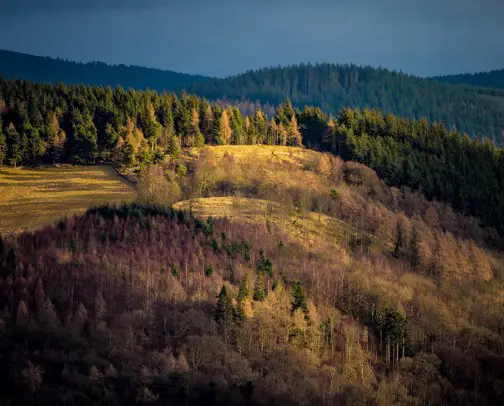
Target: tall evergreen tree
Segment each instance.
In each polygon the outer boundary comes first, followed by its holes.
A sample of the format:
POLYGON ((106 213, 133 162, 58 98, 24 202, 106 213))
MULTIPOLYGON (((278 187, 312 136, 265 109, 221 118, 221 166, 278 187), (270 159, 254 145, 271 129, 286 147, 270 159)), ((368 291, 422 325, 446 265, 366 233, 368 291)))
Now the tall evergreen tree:
POLYGON ((204 107, 203 118, 201 122, 201 130, 204 137, 206 143, 210 144, 213 142, 212 137, 212 133, 214 120, 214 116, 211 105, 206 101, 202 104, 204 107))
POLYGON ((217 304, 215 315, 215 320, 221 325, 229 326, 232 323, 234 314, 234 308, 230 297, 228 293, 225 285, 223 285, 219 294, 217 304))
POLYGON ((308 305, 305 293, 300 281, 296 281, 292 288, 292 312, 295 312, 297 309, 301 309, 305 315, 305 318, 308 318, 309 311, 308 309, 308 305))
POLYGON ((255 283, 254 290, 253 299, 256 301, 264 301, 266 297, 266 293, 264 287, 264 276, 263 272, 259 272, 257 275, 255 283))

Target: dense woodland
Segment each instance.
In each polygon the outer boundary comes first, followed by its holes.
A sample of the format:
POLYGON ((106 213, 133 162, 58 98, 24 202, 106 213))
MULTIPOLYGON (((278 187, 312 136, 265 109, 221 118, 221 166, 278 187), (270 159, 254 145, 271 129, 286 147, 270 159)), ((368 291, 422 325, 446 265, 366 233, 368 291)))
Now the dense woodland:
POLYGON ((494 70, 486 72, 482 72, 471 74, 468 73, 464 74, 450 75, 434 77, 433 79, 440 82, 452 84, 458 84, 476 86, 486 87, 498 89, 504 89, 504 69, 499 70, 494 70))
POLYGON ((472 136, 481 138, 486 137, 499 144, 503 143, 504 117, 504 104, 501 91, 496 98, 486 91, 465 87, 449 85, 383 69, 345 65, 319 64, 321 65, 296 65, 289 67, 268 68, 249 72, 229 78, 204 81, 191 86, 188 90, 193 93, 213 99, 226 97, 230 100, 250 99, 277 105, 281 103, 288 96, 296 106, 303 107, 309 105, 320 107, 328 114, 337 114, 343 107, 376 108, 395 115, 419 119, 426 116, 430 121, 443 121, 450 128, 454 127, 472 136))
POLYGON ((218 158, 211 149, 203 149, 193 161, 175 160, 145 167, 140 176, 139 189, 141 200, 168 203, 189 197, 218 196, 256 197, 281 203, 280 211, 257 212, 257 224, 208 219, 204 221, 162 206, 135 205, 116 208, 98 208, 33 233, 26 233, 0 243, 0 353, 1 395, 7 404, 186 404, 413 405, 494 405, 504 401, 504 304, 502 300, 504 269, 503 256, 486 245, 488 231, 471 219, 453 211, 449 205, 428 201, 420 194, 388 187, 366 166, 310 151, 306 164, 258 159, 253 154, 240 160, 228 152, 218 158), (300 222, 312 210, 338 219, 337 239, 301 239, 287 234, 267 219, 295 211, 300 222), (182 161, 189 165, 187 172, 180 170, 182 161))
POLYGON ((76 84, 103 86, 109 85, 113 87, 120 86, 125 88, 144 89, 149 88, 160 92, 173 90, 200 81, 210 79, 206 76, 193 75, 137 66, 117 65, 109 65, 102 62, 96 62, 82 63, 59 59, 38 56, 4 50, 0 50, 0 76, 10 79, 22 79, 45 83, 65 83, 69 85, 76 84))
POLYGON ((248 106, 251 116, 242 114, 237 105, 210 102, 195 96, 128 90, 97 87, 34 84, 30 82, 0 80, 0 100, 2 131, 0 135, 0 163, 13 166, 49 162, 95 162, 99 160, 110 160, 125 167, 140 167, 161 161, 167 156, 178 156, 181 147, 193 147, 208 144, 260 144, 298 146, 302 145, 335 153, 346 159, 358 161, 369 166, 391 185, 423 191, 429 198, 448 202, 462 212, 482 219, 486 225, 495 227, 500 233, 504 232, 504 194, 503 151, 488 141, 481 142, 448 129, 441 123, 430 123, 425 119, 415 121, 382 114, 378 111, 343 109, 334 119, 315 107, 306 107, 301 111, 294 108, 289 100, 277 107, 271 117, 261 110, 260 105, 248 106))
POLYGON ((223 100, 234 105, 259 101, 264 106, 263 110, 268 114, 288 97, 297 107, 317 106, 329 114, 337 114, 343 107, 378 109, 398 116, 419 119, 426 116, 430 121, 442 121, 450 128, 455 127, 460 131, 481 139, 486 137, 498 144, 503 144, 504 115, 503 71, 497 71, 472 75, 458 75, 426 79, 384 69, 351 65, 321 64, 317 65, 305 64, 251 71, 232 77, 220 79, 124 65, 112 66, 97 62, 85 64, 0 50, 0 76, 9 79, 21 79, 54 84, 61 82, 71 85, 81 84, 129 88, 140 90, 151 89, 159 92, 172 91, 193 93, 211 100, 223 100))

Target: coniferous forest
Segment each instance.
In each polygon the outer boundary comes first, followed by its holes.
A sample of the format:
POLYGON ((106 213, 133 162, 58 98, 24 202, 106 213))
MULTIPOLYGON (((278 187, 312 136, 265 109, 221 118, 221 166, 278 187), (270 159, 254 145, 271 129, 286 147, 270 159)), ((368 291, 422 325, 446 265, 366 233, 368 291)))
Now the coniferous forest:
POLYGON ((245 101, 262 104, 265 112, 275 108, 289 97, 297 107, 312 106, 319 107, 328 114, 337 115, 342 108, 376 109, 402 117, 418 119, 425 117, 430 121, 442 121, 450 129, 454 127, 459 131, 467 133, 470 137, 487 138, 498 144, 503 144, 504 116, 504 93, 502 89, 502 70, 482 74, 439 77, 425 79, 385 69, 352 65, 307 64, 261 69, 222 79, 123 65, 113 66, 97 62, 85 64, 0 50, 0 76, 10 79, 22 79, 54 84, 60 82, 70 85, 79 84, 131 88, 138 90, 149 88, 158 92, 175 91, 180 95, 183 90, 213 100, 223 100, 241 105, 245 101))
POLYGON ((443 121, 449 129, 455 127, 459 131, 468 133, 471 137, 488 138, 499 144, 503 142, 502 133, 504 126, 504 104, 501 90, 480 90, 470 87, 454 86, 405 74, 377 68, 327 64, 309 65, 269 68, 244 73, 230 78, 209 80, 197 83, 189 87, 189 91, 212 99, 223 98, 238 100, 245 98, 275 105, 279 104, 288 96, 296 106, 302 107, 311 105, 322 108, 328 114, 337 114, 342 108, 375 108, 398 116, 419 119, 426 116, 430 121, 443 121))

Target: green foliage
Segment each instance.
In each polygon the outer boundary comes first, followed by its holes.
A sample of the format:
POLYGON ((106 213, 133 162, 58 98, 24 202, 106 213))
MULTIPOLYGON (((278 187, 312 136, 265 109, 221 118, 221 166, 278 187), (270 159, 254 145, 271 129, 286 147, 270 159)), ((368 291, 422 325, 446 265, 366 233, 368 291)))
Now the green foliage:
POLYGON ((187 166, 182 163, 178 163, 180 164, 177 164, 176 172, 177 176, 182 177, 184 177, 187 173, 187 166))
POLYGON ((259 272, 256 277, 256 279, 254 287, 253 299, 256 301, 260 301, 261 302, 265 300, 266 296, 266 294, 264 286, 264 274, 261 272, 259 272))
POLYGON ((174 263, 171 268, 171 272, 174 277, 179 278, 180 278, 180 273, 176 265, 174 263))
POLYGON ((246 261, 250 261, 250 251, 251 247, 249 242, 245 240, 242 240, 242 249, 243 259, 246 261))
POLYGON ((217 323, 221 325, 228 326, 232 324, 234 316, 235 311, 230 297, 228 293, 225 285, 223 285, 219 294, 217 304, 215 315, 215 319, 217 323))
POLYGON ((213 275, 214 271, 213 267, 210 264, 205 270, 205 276, 207 277, 211 277, 213 275))
POLYGON ((333 188, 332 187, 330 194, 332 200, 337 200, 339 198, 339 194, 337 189, 333 188))
POLYGON ((297 309, 301 309, 305 315, 305 319, 309 320, 309 313, 307 299, 304 290, 300 281, 295 281, 292 287, 292 312, 294 313, 297 309))
MULTIPOLYGON (((211 99, 219 99, 224 95, 231 100, 259 100, 262 104, 281 105, 287 96, 291 99, 277 111, 276 120, 286 126, 292 115, 292 103, 300 108, 307 106, 323 109, 325 113, 335 115, 348 106, 363 108, 370 106, 396 115, 417 119, 424 117, 446 123, 451 128, 456 126, 459 130, 480 138, 487 137, 502 144, 504 140, 503 134, 504 124, 504 103, 483 96, 478 89, 444 84, 384 69, 351 65, 337 65, 324 63, 262 69, 248 72, 222 80, 206 81, 198 83, 190 87, 190 91, 211 99)), ((314 110, 309 112, 311 131, 303 130, 304 143, 310 146, 321 145, 317 140, 323 133, 316 130, 324 115, 314 110)), ((302 129, 304 123, 298 118, 302 129)))
POLYGON ((254 294, 254 289, 252 283, 252 278, 250 272, 247 272, 242 278, 240 281, 239 286, 238 300, 242 301, 246 299, 250 300, 251 299, 253 298, 254 294))
POLYGON ((273 265, 272 261, 265 257, 264 252, 262 249, 260 252, 260 257, 258 261, 257 262, 256 266, 258 273, 262 273, 266 274, 270 277, 273 277, 273 265))
POLYGON ((383 346, 388 345, 391 349, 400 347, 404 348, 405 342, 407 338, 407 321, 406 317, 393 307, 387 306, 378 310, 376 316, 376 323, 378 328, 382 335, 383 346))
MULTIPOLYGON (((166 154, 178 159, 182 147, 202 147, 205 142, 228 144, 279 142, 268 136, 268 118, 258 107, 253 113, 253 119, 245 119, 237 106, 228 106, 223 111, 218 104, 210 104, 205 100, 184 93, 179 97, 175 94, 159 94, 150 90, 140 91, 94 87, 37 84, 20 81, 6 81, 0 78, 0 100, 5 101, 5 108, 0 115, 0 164, 17 165, 44 162, 69 161, 81 163, 92 163, 97 157, 111 160, 125 167, 140 166, 161 162, 166 154), (36 106, 27 110, 23 107, 28 103, 36 106)), ((290 120, 292 143, 302 145, 301 134, 292 126, 297 116, 291 115, 290 120)), ((188 169, 183 164, 178 164, 177 176, 184 177, 188 169)))

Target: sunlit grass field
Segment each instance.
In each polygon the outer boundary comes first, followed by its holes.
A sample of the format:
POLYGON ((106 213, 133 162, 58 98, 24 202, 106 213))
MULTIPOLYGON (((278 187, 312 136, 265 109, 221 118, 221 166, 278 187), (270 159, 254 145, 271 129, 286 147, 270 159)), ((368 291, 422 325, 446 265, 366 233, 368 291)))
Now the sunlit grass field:
POLYGON ((203 218, 211 217, 218 218, 223 218, 257 224, 271 224, 277 226, 283 231, 303 243, 311 246, 322 243, 337 245, 344 239, 345 223, 337 219, 322 214, 311 212, 307 213, 303 216, 295 211, 290 211, 279 203, 258 199, 231 197, 213 197, 209 198, 199 198, 176 203, 173 208, 187 211, 191 210, 196 215, 203 218))
POLYGON ((90 207, 107 203, 111 204, 132 201, 136 196, 136 191, 129 183, 118 175, 111 166, 66 166, 64 167, 27 168, 0 168, 0 234, 7 234, 15 233, 24 230, 31 230, 52 223, 65 216, 81 213, 90 207))
MULTIPOLYGON (((316 157, 321 154, 315 151, 298 147, 271 146, 269 145, 224 145, 220 146, 204 147, 211 149, 217 159, 221 159, 225 153, 231 154, 239 162, 254 160, 265 160, 278 163, 289 164, 295 167, 301 167, 310 163, 316 157)), ((201 148, 192 148, 188 153, 193 156, 198 154, 201 148)))

